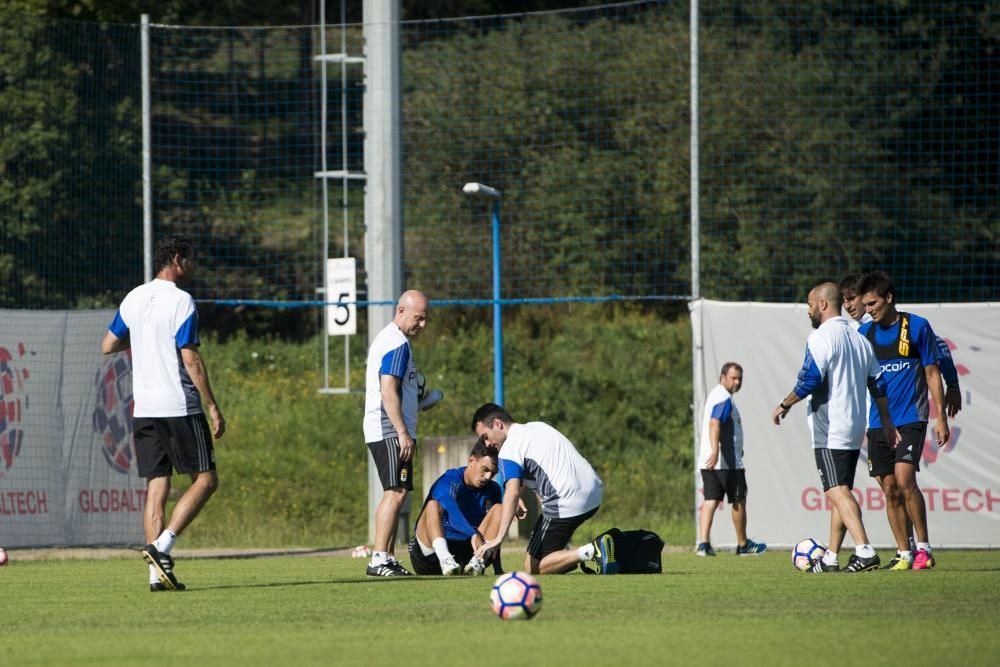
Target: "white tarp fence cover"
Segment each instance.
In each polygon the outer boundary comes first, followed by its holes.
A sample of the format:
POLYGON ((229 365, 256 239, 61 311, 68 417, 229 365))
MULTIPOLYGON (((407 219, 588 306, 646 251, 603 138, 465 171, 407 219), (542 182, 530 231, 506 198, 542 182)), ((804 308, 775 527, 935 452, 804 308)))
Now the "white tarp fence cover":
POLYGON ((146 493, 144 481, 136 475, 131 428, 131 367, 129 353, 102 356, 99 345, 115 311, 0 311, 0 316, 0 544, 6 547, 140 544, 142 540, 142 515, 146 493))

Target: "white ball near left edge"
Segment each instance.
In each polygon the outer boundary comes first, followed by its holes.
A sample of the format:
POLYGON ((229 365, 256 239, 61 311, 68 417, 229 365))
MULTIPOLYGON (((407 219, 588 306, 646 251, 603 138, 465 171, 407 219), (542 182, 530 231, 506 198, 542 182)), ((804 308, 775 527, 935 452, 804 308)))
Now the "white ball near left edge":
POLYGON ((0 548, 0 567, 8 565, 8 556, 6 551, 2 548, 0 548))

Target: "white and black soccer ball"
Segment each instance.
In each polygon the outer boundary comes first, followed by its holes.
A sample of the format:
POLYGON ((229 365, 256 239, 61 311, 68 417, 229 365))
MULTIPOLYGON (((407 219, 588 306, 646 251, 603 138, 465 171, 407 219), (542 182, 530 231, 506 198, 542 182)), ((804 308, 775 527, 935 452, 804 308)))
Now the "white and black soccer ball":
POLYGON ((827 549, 812 538, 807 538, 798 542, 792 549, 792 562, 794 567, 798 570, 803 572, 808 570, 815 559, 822 558, 827 549))
POLYGON ((542 600, 542 590, 536 579, 529 574, 518 571, 513 571, 502 575, 496 579, 490 593, 490 597, 493 611, 500 618, 504 620, 529 620, 535 616, 541 608, 542 600))

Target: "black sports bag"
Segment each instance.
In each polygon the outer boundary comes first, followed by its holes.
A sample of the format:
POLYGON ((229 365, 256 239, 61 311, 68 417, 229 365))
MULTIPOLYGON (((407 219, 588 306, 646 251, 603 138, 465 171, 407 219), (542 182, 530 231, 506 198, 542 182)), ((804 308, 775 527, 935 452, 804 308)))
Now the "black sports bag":
POLYGON ((606 535, 611 537, 611 556, 606 564, 599 562, 600 568, 596 571, 581 564, 581 568, 585 572, 593 574, 635 574, 662 573, 661 555, 665 542, 654 532, 640 529, 624 531, 617 528, 612 528, 594 539, 599 546, 606 535))

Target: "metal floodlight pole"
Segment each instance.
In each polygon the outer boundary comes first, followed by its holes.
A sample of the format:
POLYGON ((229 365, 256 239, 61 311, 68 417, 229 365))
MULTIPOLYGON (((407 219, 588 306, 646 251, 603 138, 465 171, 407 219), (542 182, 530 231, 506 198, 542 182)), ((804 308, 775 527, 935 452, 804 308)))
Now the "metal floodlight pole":
POLYGON ((491 222, 492 226, 493 296, 494 363, 494 402, 499 406, 504 406, 503 353, 503 346, 501 296, 500 210, 501 202, 501 192, 494 188, 478 183, 466 183, 462 191, 468 195, 486 196, 493 199, 491 222))

